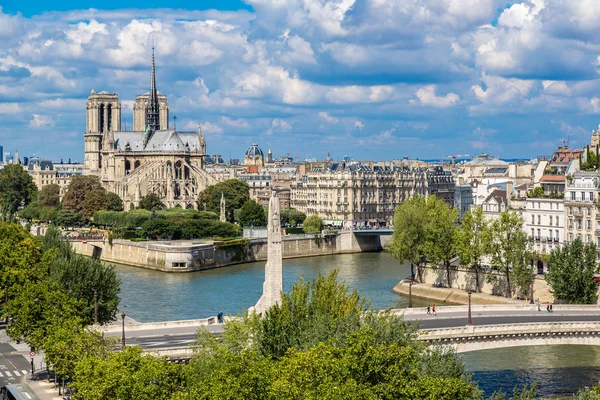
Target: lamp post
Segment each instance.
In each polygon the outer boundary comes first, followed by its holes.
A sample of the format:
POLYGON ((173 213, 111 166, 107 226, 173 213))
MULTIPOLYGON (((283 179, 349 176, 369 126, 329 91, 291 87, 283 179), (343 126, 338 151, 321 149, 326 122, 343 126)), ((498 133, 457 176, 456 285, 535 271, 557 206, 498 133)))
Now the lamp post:
POLYGON ((97 297, 97 293, 95 289, 93 295, 94 307, 94 324, 97 325, 98 323, 98 316, 97 297))
POLYGON ((412 298, 412 286, 413 282, 412 278, 409 282, 409 289, 408 304, 408 308, 412 308, 413 307, 412 298))
POLYGON ((126 315, 124 311, 123 310, 121 314, 122 322, 122 346, 124 349, 125 345, 125 319, 126 315))
POLYGON ((471 296, 472 292, 470 290, 468 293, 468 317, 467 326, 472 326, 472 322, 471 307, 471 296))

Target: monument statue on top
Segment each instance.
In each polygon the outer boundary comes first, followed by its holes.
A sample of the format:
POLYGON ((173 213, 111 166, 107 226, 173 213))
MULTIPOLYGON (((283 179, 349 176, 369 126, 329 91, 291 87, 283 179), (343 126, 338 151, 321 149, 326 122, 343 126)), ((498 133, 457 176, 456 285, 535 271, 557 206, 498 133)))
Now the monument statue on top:
POLYGON ((222 196, 220 202, 220 222, 226 222, 226 205, 223 191, 222 193, 222 196))
POLYGON ((259 314, 263 314, 267 310, 274 305, 279 303, 281 299, 281 293, 283 289, 282 262, 282 239, 280 219, 280 200, 273 191, 269 201, 267 229, 267 240, 268 244, 267 257, 267 262, 265 268, 265 280, 263 286, 263 294, 255 306, 249 309, 249 313, 255 312, 259 314))

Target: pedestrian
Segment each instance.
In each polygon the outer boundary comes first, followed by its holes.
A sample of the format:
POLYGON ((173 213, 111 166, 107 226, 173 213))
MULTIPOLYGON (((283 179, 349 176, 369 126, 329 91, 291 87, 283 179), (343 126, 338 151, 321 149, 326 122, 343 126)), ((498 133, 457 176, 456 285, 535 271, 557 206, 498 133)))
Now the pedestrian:
POLYGON ((553 313, 553 305, 551 304, 550 303, 549 308, 550 313, 553 313))
POLYGON ((219 312, 217 318, 218 316, 218 323, 222 324, 223 322, 223 312, 221 312, 223 311, 219 312))
POLYGON ((550 304, 548 302, 546 309, 548 310, 546 311, 550 313, 551 312, 550 309, 550 304))
POLYGON ((431 307, 428 303, 427 308, 427 315, 430 315, 431 313, 431 307))
POLYGON ((435 304, 433 304, 432 307, 432 314, 436 316, 437 315, 436 312, 435 304))

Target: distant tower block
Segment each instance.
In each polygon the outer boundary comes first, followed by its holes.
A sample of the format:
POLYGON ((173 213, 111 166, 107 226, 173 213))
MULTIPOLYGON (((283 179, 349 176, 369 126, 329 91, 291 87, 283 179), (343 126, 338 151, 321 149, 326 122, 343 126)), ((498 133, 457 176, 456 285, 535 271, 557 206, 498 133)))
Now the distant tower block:
POLYGON ((269 203, 267 231, 268 245, 267 262, 265 268, 265 280, 263 286, 263 294, 255 306, 249 309, 249 313, 255 312, 259 314, 264 314, 267 310, 281 301, 281 293, 283 289, 282 262, 282 238, 280 222, 280 200, 273 191, 269 203))
POLYGON ((223 192, 222 191, 222 196, 220 202, 220 221, 222 222, 226 222, 226 204, 223 192))

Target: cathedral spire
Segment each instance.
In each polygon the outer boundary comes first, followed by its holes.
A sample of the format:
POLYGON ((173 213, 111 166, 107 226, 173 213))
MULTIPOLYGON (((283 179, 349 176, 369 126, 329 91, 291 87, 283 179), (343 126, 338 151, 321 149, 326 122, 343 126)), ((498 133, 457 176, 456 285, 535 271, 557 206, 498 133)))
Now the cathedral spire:
POLYGON ((149 132, 149 137, 156 131, 160 129, 160 123, 159 104, 157 91, 156 87, 155 66, 155 55, 154 40, 153 38, 152 53, 151 80, 150 85, 149 99, 146 118, 146 126, 149 132))

